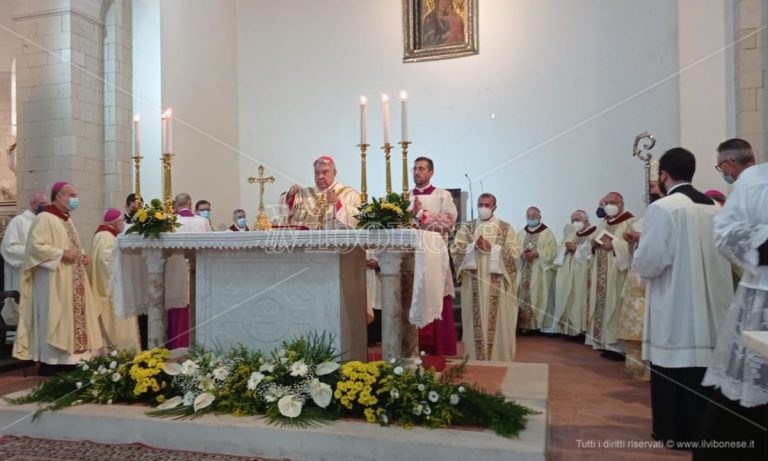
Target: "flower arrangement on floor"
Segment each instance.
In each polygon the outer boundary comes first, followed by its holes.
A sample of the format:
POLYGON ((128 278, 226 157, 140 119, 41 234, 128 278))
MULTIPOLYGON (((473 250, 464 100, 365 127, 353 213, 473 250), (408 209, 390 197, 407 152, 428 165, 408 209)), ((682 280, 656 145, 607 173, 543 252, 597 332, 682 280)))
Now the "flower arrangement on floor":
POLYGON ((369 422, 384 425, 396 424, 405 427, 417 426, 443 428, 464 424, 490 428, 503 437, 516 437, 526 426, 527 418, 536 412, 507 399, 501 393, 489 394, 476 387, 465 383, 457 384, 465 369, 465 363, 447 370, 438 380, 434 370, 406 369, 398 361, 364 363, 356 361, 339 363, 330 334, 312 334, 283 344, 281 348, 266 356, 239 346, 222 355, 199 348, 192 349, 188 357, 179 362, 169 361, 170 353, 165 349, 155 349, 137 354, 122 352, 81 362, 74 371, 57 375, 38 386, 25 396, 9 400, 13 404, 40 403, 35 418, 42 412, 87 403, 107 404, 140 402, 156 407, 147 414, 159 417, 190 418, 209 413, 243 416, 263 415, 271 424, 304 427, 316 425, 342 417, 363 417, 369 422))
POLYGON ((396 193, 389 193, 387 196, 378 200, 374 197, 370 203, 364 203, 360 205, 359 210, 357 227, 363 229, 379 229, 408 227, 411 223, 413 216, 408 209, 410 202, 401 195, 396 193))
POLYGON ((152 199, 150 203, 137 210, 131 222, 131 226, 127 229, 126 234, 134 233, 138 233, 145 238, 158 238, 161 233, 172 232, 177 228, 181 226, 177 222, 177 218, 175 214, 172 210, 167 210, 160 199, 152 199))

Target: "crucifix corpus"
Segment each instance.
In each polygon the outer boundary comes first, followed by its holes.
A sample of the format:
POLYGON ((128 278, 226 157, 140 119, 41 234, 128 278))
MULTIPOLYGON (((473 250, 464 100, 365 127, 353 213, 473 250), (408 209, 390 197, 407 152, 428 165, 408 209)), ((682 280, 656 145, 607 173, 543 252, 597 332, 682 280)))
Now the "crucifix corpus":
POLYGON ((270 230, 272 226, 271 222, 264 211, 264 204, 263 200, 266 183, 274 183, 275 179, 274 176, 264 177, 264 166, 259 164, 258 171, 258 177, 249 177, 247 182, 251 184, 258 183, 259 185, 259 212, 255 227, 256 230, 270 230))

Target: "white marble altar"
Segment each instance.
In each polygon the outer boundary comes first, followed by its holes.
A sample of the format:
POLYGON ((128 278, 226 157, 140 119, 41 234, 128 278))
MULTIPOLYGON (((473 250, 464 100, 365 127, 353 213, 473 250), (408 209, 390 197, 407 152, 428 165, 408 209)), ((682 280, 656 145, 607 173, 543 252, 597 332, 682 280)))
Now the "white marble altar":
POLYGON ((414 357, 418 352, 416 326, 426 325, 441 315, 443 275, 448 264, 447 247, 438 233, 409 229, 375 231, 352 230, 316 231, 288 231, 164 234, 158 239, 145 239, 136 235, 123 235, 118 238, 115 257, 116 265, 113 283, 113 299, 118 316, 149 314, 149 347, 163 345, 166 340, 164 291, 164 260, 172 253, 184 253, 190 262, 191 337, 194 342, 210 347, 242 344, 264 351, 275 350, 284 340, 312 331, 326 331, 335 335, 339 352, 345 353, 344 359, 366 359, 365 269, 364 249, 380 250, 381 277, 385 295, 383 307, 383 357, 414 357), (139 270, 136 264, 146 264, 146 271, 139 270))

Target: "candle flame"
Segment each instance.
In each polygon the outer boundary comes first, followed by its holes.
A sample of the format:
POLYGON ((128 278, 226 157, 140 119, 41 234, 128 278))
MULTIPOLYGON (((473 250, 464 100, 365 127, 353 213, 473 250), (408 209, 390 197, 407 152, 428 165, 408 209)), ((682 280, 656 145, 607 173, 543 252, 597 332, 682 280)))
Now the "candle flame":
POLYGON ((365 96, 361 96, 360 99, 361 106, 362 105, 366 105, 367 103, 367 98, 365 96))
POLYGON ((135 123, 136 122, 140 122, 140 117, 137 113, 137 115, 135 115, 133 119, 135 123))
POLYGON ((382 102, 387 102, 389 101, 389 97, 385 94, 382 94, 382 102))
POLYGON ((162 115, 163 118, 172 118, 172 109, 168 108, 162 115))
POLYGON ((400 93, 400 99, 403 101, 407 100, 407 94, 405 90, 402 90, 400 93))

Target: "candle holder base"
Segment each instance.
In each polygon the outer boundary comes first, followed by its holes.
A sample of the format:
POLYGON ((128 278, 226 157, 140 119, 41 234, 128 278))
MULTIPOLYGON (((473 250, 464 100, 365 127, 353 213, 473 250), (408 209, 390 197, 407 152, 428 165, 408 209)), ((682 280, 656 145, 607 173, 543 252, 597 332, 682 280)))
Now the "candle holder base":
POLYGON ((257 220, 255 225, 255 229, 259 231, 266 231, 271 230, 273 226, 271 222, 265 213, 262 210, 258 215, 257 220))

